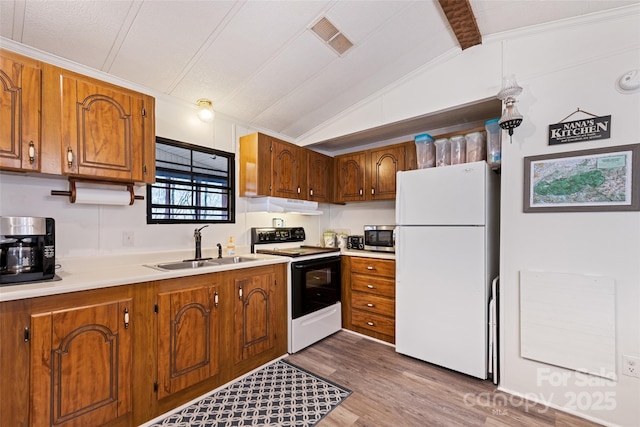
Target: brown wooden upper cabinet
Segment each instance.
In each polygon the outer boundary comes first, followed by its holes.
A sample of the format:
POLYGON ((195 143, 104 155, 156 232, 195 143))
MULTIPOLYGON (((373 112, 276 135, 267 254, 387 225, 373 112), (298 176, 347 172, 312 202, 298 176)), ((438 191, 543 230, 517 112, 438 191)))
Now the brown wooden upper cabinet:
POLYGON ((35 60, 4 50, 0 50, 0 80, 2 93, 0 97, 0 169, 23 171, 40 171, 41 148, 40 124, 41 76, 40 64, 35 60))
POLYGON ((396 194, 396 172, 415 168, 412 166, 411 154, 408 150, 408 143, 401 143, 374 149, 341 155, 335 157, 336 187, 336 194, 335 201, 339 203, 352 201, 381 200, 394 199, 396 194))
POLYGON ((3 125, 0 129, 0 168, 8 170, 31 171, 99 180, 135 182, 155 182, 155 98, 76 73, 4 50, 0 50, 0 78, 3 88, 0 103, 0 114, 3 125))
POLYGON ((307 182, 308 186, 307 199, 311 201, 326 203, 333 201, 333 158, 323 154, 310 150, 305 150, 307 153, 307 182))
MULTIPOLYGON (((60 134, 61 138, 60 149, 62 160, 61 169, 63 174, 72 176, 108 179, 119 181, 150 182, 155 181, 155 142, 154 101, 152 97, 64 70, 49 69, 45 66, 45 71, 53 74, 50 78, 59 82, 55 89, 46 86, 46 93, 52 95, 51 99, 60 98, 60 134)), ((44 83, 52 81, 48 79, 44 83)))
POLYGON ((261 133, 253 133, 240 138, 240 196, 248 197, 259 196, 271 196, 328 203, 332 201, 333 179, 333 159, 323 154, 278 139, 261 133))
POLYGON ((366 182, 365 174, 366 166, 366 152, 356 152, 335 157, 336 192, 335 202, 363 201, 367 199, 365 190, 366 182))

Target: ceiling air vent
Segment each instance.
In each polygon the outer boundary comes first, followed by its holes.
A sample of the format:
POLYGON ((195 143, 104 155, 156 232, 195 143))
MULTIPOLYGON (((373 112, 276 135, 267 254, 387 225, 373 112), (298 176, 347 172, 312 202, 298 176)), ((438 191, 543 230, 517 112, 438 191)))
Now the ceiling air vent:
POLYGON ((311 30, 321 39, 326 43, 340 55, 342 55, 353 46, 353 43, 345 36, 325 17, 323 17, 311 27, 311 30))

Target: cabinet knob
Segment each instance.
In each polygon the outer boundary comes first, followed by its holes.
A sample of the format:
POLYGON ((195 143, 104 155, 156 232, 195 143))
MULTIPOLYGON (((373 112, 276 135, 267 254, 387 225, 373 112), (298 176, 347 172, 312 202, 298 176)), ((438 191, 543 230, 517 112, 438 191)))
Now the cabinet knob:
POLYGON ((216 291, 214 295, 214 305, 217 309, 219 302, 219 295, 217 291, 216 291))
POLYGON ((299 187, 297 187, 297 193, 300 194, 301 192, 301 188, 299 187))
POLYGON ((367 284, 367 288, 371 289, 375 289, 374 285, 369 284, 368 286, 367 284))
POLYGON ((239 299, 242 300, 243 292, 242 287, 239 287, 239 299))
POLYGON ((366 305, 367 307, 371 307, 371 308, 375 306, 375 305, 371 303, 367 303, 366 305))
POLYGON ((367 270, 375 270, 375 267, 373 266, 367 266, 367 270))
POLYGON ((375 189, 373 188, 371 188, 371 195, 375 195, 375 189))
POLYGON ((314 194, 314 193, 313 189, 310 189, 310 196, 313 196, 314 194))
POLYGON ((128 308, 125 308, 124 311, 124 325, 125 329, 129 327, 129 312, 128 308))
POLYGON ((371 326, 375 326, 374 322, 369 321, 368 320, 367 325, 371 326))
POLYGON ((359 191, 359 195, 362 196, 363 195, 363 191, 362 187, 359 191))
POLYGON ((74 155, 71 147, 68 147, 67 154, 67 159, 68 167, 71 168, 73 163, 74 157, 74 155))
POLYGON ((29 145, 28 153, 29 159, 29 163, 34 163, 35 159, 35 146, 32 140, 31 142, 30 140, 29 145))

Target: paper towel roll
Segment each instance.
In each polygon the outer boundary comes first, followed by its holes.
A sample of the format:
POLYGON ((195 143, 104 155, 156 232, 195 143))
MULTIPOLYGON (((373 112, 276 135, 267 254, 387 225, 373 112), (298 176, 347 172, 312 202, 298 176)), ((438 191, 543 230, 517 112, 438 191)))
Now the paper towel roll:
POLYGON ((131 202, 131 192, 124 190, 98 189, 81 188, 76 188, 75 193, 75 204, 89 204, 112 205, 129 205, 131 202))

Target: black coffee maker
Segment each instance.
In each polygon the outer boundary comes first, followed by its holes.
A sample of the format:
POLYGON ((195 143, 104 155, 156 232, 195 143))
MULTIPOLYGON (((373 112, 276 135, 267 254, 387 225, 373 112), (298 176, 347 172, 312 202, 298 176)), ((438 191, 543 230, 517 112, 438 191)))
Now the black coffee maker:
POLYGON ((0 286, 27 282, 49 280, 55 278, 55 222, 53 218, 31 217, 16 217, 2 216, 0 220, 0 286))

